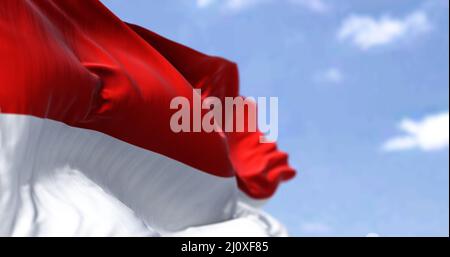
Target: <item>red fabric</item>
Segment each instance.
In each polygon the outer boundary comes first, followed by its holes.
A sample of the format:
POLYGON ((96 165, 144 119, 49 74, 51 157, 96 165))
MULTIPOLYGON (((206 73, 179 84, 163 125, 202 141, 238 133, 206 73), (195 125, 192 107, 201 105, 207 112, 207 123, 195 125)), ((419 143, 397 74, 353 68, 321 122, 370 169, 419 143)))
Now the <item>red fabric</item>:
POLYGON ((31 1, 1 0, 0 6, 0 112, 31 115, 63 122, 71 126, 98 131, 139 147, 159 153, 211 174, 224 177, 237 176, 239 187, 253 198, 265 198, 272 195, 280 181, 291 178, 295 172, 287 165, 287 155, 278 151, 275 144, 259 144, 259 133, 176 133, 170 130, 170 117, 176 111, 169 109, 170 101, 177 96, 184 96, 192 101, 192 87, 203 89, 203 96, 213 95, 221 97, 238 95, 238 74, 236 65, 220 58, 207 56, 168 40, 142 28, 124 23, 107 10, 98 0, 75 0, 31 1))

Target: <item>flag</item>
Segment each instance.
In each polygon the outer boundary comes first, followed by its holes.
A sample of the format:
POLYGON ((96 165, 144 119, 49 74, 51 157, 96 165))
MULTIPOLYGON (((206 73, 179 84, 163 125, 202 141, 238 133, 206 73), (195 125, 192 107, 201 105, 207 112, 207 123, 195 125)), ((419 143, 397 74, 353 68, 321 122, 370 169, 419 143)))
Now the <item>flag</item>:
POLYGON ((280 182, 293 178, 295 171, 288 165, 288 155, 278 150, 275 143, 259 143, 261 132, 222 132, 174 133, 169 126, 173 111, 169 108, 172 98, 182 96, 193 102, 193 89, 201 89, 202 98, 212 96, 222 99, 239 96, 239 83, 237 65, 223 58, 208 56, 169 40, 141 27, 123 22, 97 0, 68 0, 28 1, 2 0, 0 4, 0 218, 0 235, 36 236, 59 235, 95 235, 99 236, 138 235, 160 236, 171 235, 242 235, 245 231, 252 235, 276 235, 284 233, 274 220, 258 209, 254 204, 271 198, 280 182))

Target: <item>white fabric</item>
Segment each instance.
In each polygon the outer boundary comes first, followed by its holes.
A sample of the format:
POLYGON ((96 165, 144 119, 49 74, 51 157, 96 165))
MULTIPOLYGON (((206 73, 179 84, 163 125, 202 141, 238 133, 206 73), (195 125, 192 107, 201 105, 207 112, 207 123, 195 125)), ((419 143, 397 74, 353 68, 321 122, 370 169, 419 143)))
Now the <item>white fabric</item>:
POLYGON ((68 126, 59 122, 24 115, 0 114, 0 236, 196 236, 269 236, 284 235, 285 231, 278 223, 260 211, 240 202, 239 192, 234 178, 222 178, 205 173, 166 157, 134 146, 98 132, 68 126))

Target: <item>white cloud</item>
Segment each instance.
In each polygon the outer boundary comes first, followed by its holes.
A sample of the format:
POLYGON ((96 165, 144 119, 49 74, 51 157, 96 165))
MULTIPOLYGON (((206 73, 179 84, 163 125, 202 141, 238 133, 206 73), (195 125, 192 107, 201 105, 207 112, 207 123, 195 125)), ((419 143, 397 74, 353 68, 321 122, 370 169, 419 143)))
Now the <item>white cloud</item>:
POLYGON ((332 229, 327 225, 323 223, 313 222, 309 222, 307 223, 303 223, 300 228, 302 233, 308 234, 312 234, 321 235, 328 234, 332 232, 332 229))
POLYGON ((329 11, 330 8, 328 4, 322 0, 289 0, 289 2, 296 4, 298 4, 312 11, 319 13, 324 13, 328 11, 329 11))
POLYGON ((380 235, 376 233, 375 233, 371 232, 373 233, 369 233, 365 236, 368 237, 380 237, 380 235))
POLYGON ((261 2, 264 0, 226 0, 226 7, 233 10, 241 10, 248 7, 261 2))
POLYGON ((332 67, 324 71, 317 73, 315 77, 316 82, 323 83, 331 83, 336 84, 341 83, 344 77, 343 74, 339 69, 335 67, 332 67))
POLYGON ((364 50, 377 46, 386 45, 394 42, 400 39, 410 36, 420 34, 429 30, 431 25, 425 12, 421 11, 417 11, 408 15, 402 19, 395 18, 388 16, 384 16, 377 20, 370 16, 352 15, 344 20, 338 32, 338 38, 341 40, 348 40, 358 47, 364 50))
POLYGON ((414 121, 410 119, 405 119, 400 123, 399 128, 406 134, 395 137, 387 141, 383 146, 383 150, 388 152, 395 151, 399 151, 415 149, 420 149, 424 151, 431 151, 442 150, 449 147, 449 112, 426 116, 422 121, 414 121))
POLYGON ((196 0, 196 6, 200 8, 204 8, 209 7, 216 3, 220 3, 222 7, 224 7, 230 10, 234 10, 236 11, 241 10, 256 4, 259 3, 265 2, 266 0, 214 0, 196 0))
MULTIPOLYGON (((215 3, 220 3, 222 7, 224 7, 230 10, 239 11, 255 5, 263 3, 272 2, 276 3, 282 0, 222 0, 196 0, 197 7, 202 8, 208 7, 215 3)), ((284 0, 284 1, 304 7, 314 12, 321 13, 325 12, 329 10, 329 6, 322 0, 284 0)))
POLYGON ((215 0, 196 0, 196 3, 198 7, 203 8, 210 6, 214 1, 215 0))

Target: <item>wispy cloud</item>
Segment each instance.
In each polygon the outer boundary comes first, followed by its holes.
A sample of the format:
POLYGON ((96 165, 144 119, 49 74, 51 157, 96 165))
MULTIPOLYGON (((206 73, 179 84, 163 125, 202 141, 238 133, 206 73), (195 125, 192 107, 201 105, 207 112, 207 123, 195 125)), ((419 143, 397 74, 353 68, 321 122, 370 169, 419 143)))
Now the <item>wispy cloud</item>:
POLYGON ((338 38, 342 41, 349 41, 353 44, 361 49, 366 50, 378 46, 387 45, 397 41, 403 38, 424 33, 431 28, 431 24, 426 13, 422 11, 417 11, 408 15, 402 19, 386 16, 376 19, 370 16, 358 15, 351 15, 344 20, 337 34, 338 38))
POLYGON ((316 82, 321 83, 330 83, 337 84, 342 82, 344 78, 344 76, 341 70, 335 67, 332 67, 317 73, 314 78, 316 82))
POLYGON ((209 6, 215 1, 213 0, 196 0, 196 3, 197 7, 202 8, 204 8, 209 6))
POLYGON ((324 0, 265 0, 196 0, 196 4, 198 8, 203 8, 211 6, 216 3, 225 8, 231 10, 237 11, 245 9, 252 6, 256 6, 258 4, 270 2, 278 3, 278 2, 282 1, 300 6, 308 9, 314 12, 321 13, 327 12, 329 9, 329 5, 324 2, 324 0))
POLYGON ((290 0, 288 1, 294 4, 297 4, 306 8, 314 12, 320 13, 324 13, 329 11, 330 10, 330 6, 325 1, 321 0, 290 0))
POLYGON ((414 121, 410 119, 405 119, 400 123, 399 128, 405 134, 393 138, 387 141, 383 146, 383 150, 390 152, 393 151, 401 151, 415 149, 419 149, 425 151, 434 151, 448 148, 449 144, 449 113, 447 112, 428 116, 420 121, 414 121))
POLYGON ((302 233, 303 233, 307 235, 313 234, 311 235, 323 235, 331 233, 332 231, 331 227, 326 224, 318 222, 306 222, 308 223, 303 223, 300 228, 302 233))
POLYGON ((242 10, 251 6, 265 2, 267 2, 267 0, 220 0, 196 0, 196 6, 200 8, 204 8, 212 6, 216 4, 227 9, 237 11, 242 10))
POLYGON ((235 10, 241 10, 247 8, 256 4, 264 2, 264 0, 227 0, 223 2, 225 2, 225 6, 230 9, 235 10))

